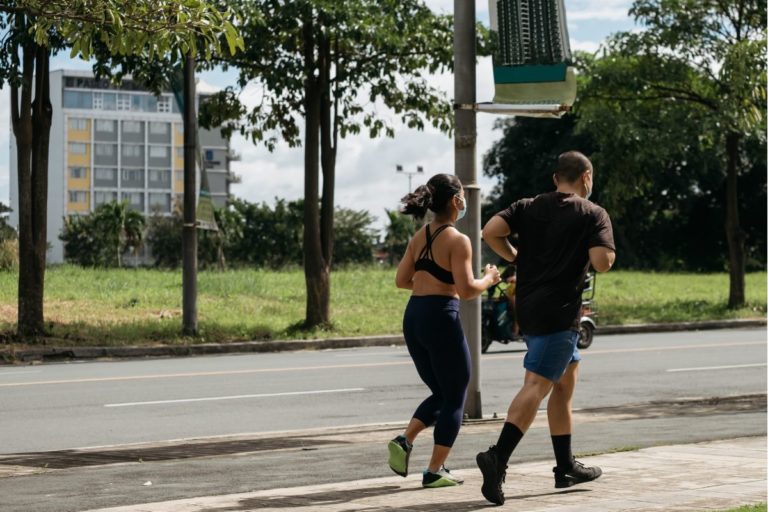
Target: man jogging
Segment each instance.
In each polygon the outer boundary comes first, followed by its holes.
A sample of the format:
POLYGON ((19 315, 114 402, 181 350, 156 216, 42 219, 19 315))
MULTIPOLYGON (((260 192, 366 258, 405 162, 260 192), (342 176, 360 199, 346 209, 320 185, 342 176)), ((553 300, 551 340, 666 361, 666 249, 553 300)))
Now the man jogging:
POLYGON ((572 151, 560 154, 553 178, 557 190, 517 201, 491 219, 482 230, 484 241, 503 259, 517 262, 517 279, 516 302, 519 322, 528 350, 524 360, 525 373, 524 384, 510 404, 504 426, 496 444, 487 451, 479 453, 476 459, 483 475, 482 495, 491 502, 500 505, 504 503, 503 484, 506 474, 507 463, 513 451, 532 423, 543 399, 551 392, 547 407, 548 421, 557 465, 554 469, 555 487, 561 488, 597 479, 601 474, 600 468, 585 466, 574 459, 571 450, 572 416, 572 398, 577 378, 579 357, 577 345, 582 290, 590 264, 598 272, 607 272, 615 261, 615 248, 610 219, 606 211, 588 200, 593 187, 593 170, 590 160, 579 152, 572 151), (520 237, 517 251, 509 242, 507 237, 516 233, 520 237))

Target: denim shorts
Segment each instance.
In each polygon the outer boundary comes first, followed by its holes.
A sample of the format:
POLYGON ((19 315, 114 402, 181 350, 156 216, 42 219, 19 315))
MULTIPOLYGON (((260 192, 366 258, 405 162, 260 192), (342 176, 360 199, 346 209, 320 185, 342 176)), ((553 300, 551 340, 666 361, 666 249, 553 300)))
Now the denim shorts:
POLYGON ((524 361, 524 367, 528 370, 554 382, 558 382, 570 364, 582 360, 577 348, 578 332, 573 330, 566 330, 544 335, 530 336, 524 336, 524 340, 528 348, 524 361))

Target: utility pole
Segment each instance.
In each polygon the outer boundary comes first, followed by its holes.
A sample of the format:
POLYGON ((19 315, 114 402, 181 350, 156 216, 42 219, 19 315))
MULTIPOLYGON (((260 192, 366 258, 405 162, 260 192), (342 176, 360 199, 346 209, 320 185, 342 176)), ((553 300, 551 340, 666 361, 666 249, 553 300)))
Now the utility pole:
POLYGON ((197 307, 197 244, 196 199, 197 121, 196 108, 195 57, 189 53, 185 56, 184 65, 184 83, 183 87, 184 101, 183 123, 184 127, 184 159, 183 180, 184 184, 183 205, 183 221, 182 244, 183 268, 183 334, 188 335, 196 335, 198 330, 197 307))
MULTIPOLYGON (((476 168, 476 114, 474 109, 463 109, 455 108, 455 173, 463 184, 468 210, 466 215, 458 224, 460 230, 469 236, 472 248, 472 267, 475 272, 480 272, 480 189, 477 183, 476 168)), ((476 49, 475 0, 454 0, 454 103, 458 105, 476 105, 476 49)), ((481 332, 481 301, 479 297, 468 301, 460 301, 460 318, 468 341, 471 358, 471 373, 465 407, 465 415, 473 419, 482 419, 482 410, 480 384, 481 332)))

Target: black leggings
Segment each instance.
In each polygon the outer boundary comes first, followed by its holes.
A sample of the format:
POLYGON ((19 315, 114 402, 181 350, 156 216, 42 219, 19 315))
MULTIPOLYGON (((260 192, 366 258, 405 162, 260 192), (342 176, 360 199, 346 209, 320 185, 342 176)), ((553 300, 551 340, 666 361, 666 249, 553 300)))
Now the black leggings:
POLYGON ((461 424, 466 393, 470 375, 470 359, 467 345, 458 315, 459 304, 458 299, 446 296, 412 296, 406 308, 403 321, 403 330, 406 343, 419 375, 433 394, 423 401, 416 410, 413 417, 430 426, 434 424, 434 444, 451 447, 457 437, 461 424))

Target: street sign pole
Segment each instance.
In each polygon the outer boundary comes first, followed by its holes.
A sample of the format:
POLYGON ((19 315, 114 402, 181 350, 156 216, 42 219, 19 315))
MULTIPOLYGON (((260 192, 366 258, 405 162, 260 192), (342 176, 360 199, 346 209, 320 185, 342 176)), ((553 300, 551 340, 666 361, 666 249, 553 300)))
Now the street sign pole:
POLYGON ((184 63, 184 110, 183 114, 184 134, 184 163, 183 178, 184 182, 182 247, 183 265, 183 333, 187 335, 196 335, 198 330, 197 307, 197 234, 196 211, 196 157, 197 149, 196 139, 197 127, 196 110, 195 57, 187 53, 184 63))

